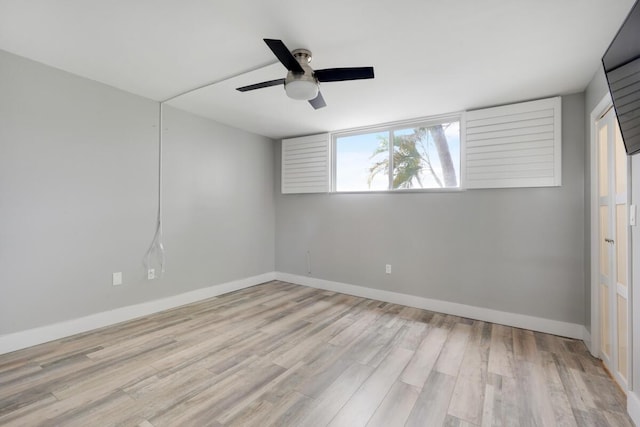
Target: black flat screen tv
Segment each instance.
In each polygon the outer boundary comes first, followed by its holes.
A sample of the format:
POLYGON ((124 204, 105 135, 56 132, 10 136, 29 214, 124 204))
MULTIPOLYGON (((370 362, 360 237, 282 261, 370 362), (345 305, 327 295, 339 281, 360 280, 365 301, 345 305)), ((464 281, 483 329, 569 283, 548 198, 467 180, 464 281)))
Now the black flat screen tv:
POLYGON ((628 154, 633 154, 640 151, 640 0, 637 0, 635 4, 602 58, 602 62, 625 147, 628 154))

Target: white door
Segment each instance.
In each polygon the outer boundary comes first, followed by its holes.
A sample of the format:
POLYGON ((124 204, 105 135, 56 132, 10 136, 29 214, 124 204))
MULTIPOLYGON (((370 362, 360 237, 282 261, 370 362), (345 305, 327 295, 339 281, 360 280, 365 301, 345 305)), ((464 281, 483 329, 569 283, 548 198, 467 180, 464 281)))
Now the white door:
POLYGON ((596 122, 598 159, 598 181, 599 293, 600 354, 606 366, 624 391, 626 389, 629 375, 629 331, 628 322, 629 266, 628 257, 629 253, 628 200, 628 161, 613 108, 611 108, 596 122))

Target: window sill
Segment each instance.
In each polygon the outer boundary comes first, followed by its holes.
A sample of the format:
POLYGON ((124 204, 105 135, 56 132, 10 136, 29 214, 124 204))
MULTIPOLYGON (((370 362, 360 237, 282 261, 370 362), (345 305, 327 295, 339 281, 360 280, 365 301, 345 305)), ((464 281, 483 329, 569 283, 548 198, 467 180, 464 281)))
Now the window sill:
POLYGON ((466 188, 456 187, 458 188, 427 189, 408 189, 388 190, 366 191, 332 191, 328 194, 394 194, 417 193, 457 193, 466 191, 466 188))

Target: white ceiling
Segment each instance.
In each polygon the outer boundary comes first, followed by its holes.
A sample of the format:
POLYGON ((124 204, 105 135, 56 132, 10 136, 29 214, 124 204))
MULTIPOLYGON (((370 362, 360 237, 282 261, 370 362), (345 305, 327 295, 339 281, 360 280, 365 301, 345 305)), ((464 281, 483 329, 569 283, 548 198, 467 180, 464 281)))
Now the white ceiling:
POLYGON ((0 0, 0 49, 5 50, 158 101, 202 85, 238 76, 171 101, 171 105, 242 129, 275 138, 329 131, 583 91, 600 65, 600 58, 633 4, 633 0, 330 0, 319 1, 285 0, 0 0), (375 66, 376 79, 322 84, 321 89, 328 106, 316 111, 307 102, 288 99, 280 86, 240 94, 234 87, 285 77, 286 71, 263 42, 262 38, 281 38, 290 49, 306 48, 314 52, 312 67, 375 66))

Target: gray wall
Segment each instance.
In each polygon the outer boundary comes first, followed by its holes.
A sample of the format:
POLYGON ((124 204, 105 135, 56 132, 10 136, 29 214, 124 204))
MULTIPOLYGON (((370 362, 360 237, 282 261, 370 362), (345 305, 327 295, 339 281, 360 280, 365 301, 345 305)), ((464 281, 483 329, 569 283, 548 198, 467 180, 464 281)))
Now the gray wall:
MULTIPOLYGON (((307 276, 306 251, 311 253, 311 276, 324 279, 425 297, 582 324, 585 318, 584 201, 584 169, 585 148, 584 95, 563 96, 563 178, 563 187, 483 190, 443 193, 282 195, 276 186, 276 271, 307 276), (383 268, 386 263, 392 264, 394 274, 386 275, 383 268)), ((280 175, 280 151, 276 149, 276 182, 280 175)))
POLYGON ((167 271, 163 280, 145 281, 141 261, 153 234, 155 222, 157 142, 157 103, 81 78, 0 51, 0 335, 188 291, 275 270, 307 275, 306 251, 310 251, 313 277, 577 323, 585 320, 585 229, 585 97, 578 95, 563 97, 563 186, 559 188, 502 189, 442 193, 281 195, 279 191, 280 146, 266 139, 170 108, 165 110, 165 244, 167 251, 167 271), (112 287, 111 272, 123 271, 125 286, 112 287), (393 275, 384 275, 385 263, 393 264, 393 275))
POLYGON ((168 296, 274 270, 273 141, 169 108, 165 111, 165 241, 168 271, 162 280, 146 281, 142 260, 155 228, 157 177, 157 103, 0 51, 0 335, 168 296), (125 286, 111 286, 111 272, 123 271, 125 286))

